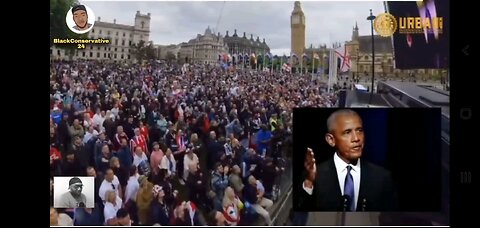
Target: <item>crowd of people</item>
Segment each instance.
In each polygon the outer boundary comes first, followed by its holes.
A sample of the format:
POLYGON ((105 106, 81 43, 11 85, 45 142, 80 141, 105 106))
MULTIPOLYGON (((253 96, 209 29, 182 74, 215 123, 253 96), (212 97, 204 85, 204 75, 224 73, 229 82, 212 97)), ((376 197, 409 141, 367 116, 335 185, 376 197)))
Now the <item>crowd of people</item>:
POLYGON ((336 102, 335 93, 326 93, 326 86, 307 75, 296 75, 278 72, 273 73, 208 65, 177 65, 154 61, 143 64, 125 64, 95 61, 52 61, 50 79, 51 114, 50 119, 50 171, 51 185, 54 176, 92 176, 95 180, 95 208, 53 209, 53 195, 51 187, 51 225, 251 225, 254 218, 262 218, 263 224, 271 225, 271 216, 268 210, 278 196, 276 179, 283 173, 291 160, 292 109, 296 107, 334 107, 336 102))

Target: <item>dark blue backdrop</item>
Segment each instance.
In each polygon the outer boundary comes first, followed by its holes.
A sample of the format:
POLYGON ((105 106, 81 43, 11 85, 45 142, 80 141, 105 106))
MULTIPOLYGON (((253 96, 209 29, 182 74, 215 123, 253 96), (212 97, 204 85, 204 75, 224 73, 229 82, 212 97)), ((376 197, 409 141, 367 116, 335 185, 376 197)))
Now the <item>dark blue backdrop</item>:
MULTIPOLYGON (((440 211, 441 205, 441 169, 440 165, 441 153, 440 149, 441 143, 441 109, 433 108, 424 109, 418 108, 363 108, 354 110, 362 117, 365 136, 365 145, 362 158, 381 166, 390 171, 395 182, 399 200, 399 211, 440 211)), ((306 148, 309 147, 313 149, 317 163, 325 161, 333 156, 334 150, 325 142, 326 122, 329 115, 337 109, 324 108, 318 109, 308 108, 294 109, 293 120, 293 143, 294 151, 293 164, 295 177, 304 175, 303 165, 306 148)), ((294 186, 299 186, 303 178, 294 178, 294 186)), ((295 194, 293 198, 295 204, 295 194)))

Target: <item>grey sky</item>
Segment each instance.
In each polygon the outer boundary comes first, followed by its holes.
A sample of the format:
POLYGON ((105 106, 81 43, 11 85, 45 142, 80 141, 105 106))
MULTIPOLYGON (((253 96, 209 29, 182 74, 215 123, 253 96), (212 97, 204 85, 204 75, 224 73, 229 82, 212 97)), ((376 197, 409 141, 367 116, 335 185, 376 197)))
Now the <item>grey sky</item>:
MULTIPOLYGON (((243 32, 247 33, 248 39, 252 33, 256 39, 258 35, 262 41, 264 37, 273 54, 290 54, 290 16, 295 2, 284 1, 278 2, 269 1, 249 2, 230 1, 224 2, 220 1, 184 2, 175 2, 155 1, 141 2, 79 1, 90 7, 98 18, 99 15, 102 21, 112 22, 116 18, 116 23, 121 24, 133 25, 135 13, 138 9, 142 14, 151 13, 151 28, 150 39, 156 44, 177 44, 193 38, 199 33, 203 34, 207 26, 224 35, 227 29, 232 36, 235 27, 239 36, 243 36, 243 32)), ((302 2, 302 8, 306 17, 306 46, 325 44, 330 45, 334 42, 342 42, 351 39, 352 29, 357 20, 361 35, 370 35, 370 24, 366 19, 369 14, 369 8, 376 15, 384 11, 383 3, 371 1, 359 2, 310 2, 302 2)))

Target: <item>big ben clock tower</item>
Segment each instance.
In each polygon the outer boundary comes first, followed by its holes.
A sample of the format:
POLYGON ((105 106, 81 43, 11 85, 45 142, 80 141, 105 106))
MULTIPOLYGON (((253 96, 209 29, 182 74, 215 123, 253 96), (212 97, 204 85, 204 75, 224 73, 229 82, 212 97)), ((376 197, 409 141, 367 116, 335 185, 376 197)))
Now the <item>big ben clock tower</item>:
POLYGON ((305 47, 305 16, 302 10, 301 5, 299 1, 295 1, 294 6, 294 10, 292 11, 291 18, 291 52, 295 53, 300 59, 304 51, 305 47))

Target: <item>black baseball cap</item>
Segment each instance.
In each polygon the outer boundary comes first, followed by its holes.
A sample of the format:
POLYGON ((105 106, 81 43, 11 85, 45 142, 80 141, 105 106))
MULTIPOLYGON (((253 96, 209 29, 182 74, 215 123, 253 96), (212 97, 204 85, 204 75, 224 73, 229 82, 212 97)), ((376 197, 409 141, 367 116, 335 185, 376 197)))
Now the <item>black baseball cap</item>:
POLYGON ((78 10, 82 10, 87 11, 85 6, 83 5, 76 5, 72 7, 72 14, 76 11, 78 10))
POLYGON ((74 177, 70 179, 69 184, 70 185, 78 183, 82 184, 82 180, 81 182, 80 178, 76 177, 74 177))

